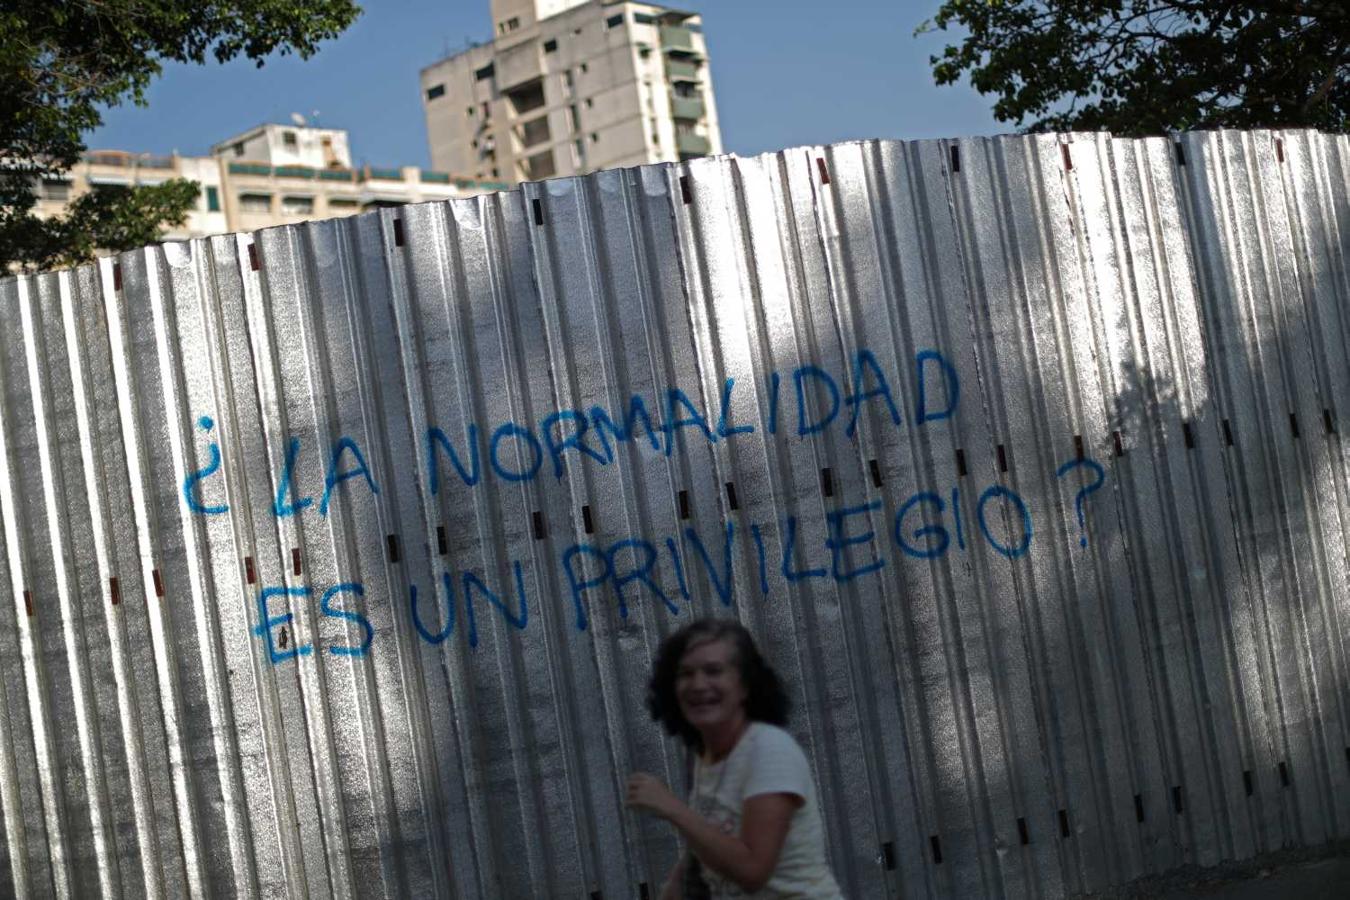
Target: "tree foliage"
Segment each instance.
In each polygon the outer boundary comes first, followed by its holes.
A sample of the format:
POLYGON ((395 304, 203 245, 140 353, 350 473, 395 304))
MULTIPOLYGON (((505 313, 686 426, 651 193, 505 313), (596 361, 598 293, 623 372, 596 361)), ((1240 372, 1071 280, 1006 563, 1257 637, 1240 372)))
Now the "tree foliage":
POLYGON ((185 2, 178 0, 6 0, 0 11, 0 163, 0 272, 15 264, 34 267, 88 260, 95 248, 125 250, 158 238, 161 226, 180 224, 196 196, 196 186, 180 179, 159 186, 93 193, 77 201, 63 218, 44 222, 33 215, 37 180, 74 167, 85 148, 82 135, 101 124, 101 110, 128 101, 145 105, 145 92, 165 61, 201 64, 210 57, 221 63, 242 55, 261 66, 271 53, 311 56, 322 41, 338 36, 361 12, 354 0, 249 0, 185 2))
POLYGON ((1129 136, 1211 127, 1310 127, 1343 132, 1350 123, 1350 3, 1345 0, 945 0, 938 12, 919 32, 960 30, 965 37, 930 59, 937 84, 957 83, 964 73, 978 92, 995 96, 994 117, 1033 130, 1102 129, 1129 136))
POLYGON ((150 186, 102 186, 75 199, 60 216, 44 219, 30 214, 12 217, 0 232, 0 245, 13 261, 33 270, 72 266, 92 259, 98 249, 118 251, 145 246, 158 240, 166 227, 179 227, 186 221, 188 209, 195 203, 200 191, 195 182, 180 178, 150 186))

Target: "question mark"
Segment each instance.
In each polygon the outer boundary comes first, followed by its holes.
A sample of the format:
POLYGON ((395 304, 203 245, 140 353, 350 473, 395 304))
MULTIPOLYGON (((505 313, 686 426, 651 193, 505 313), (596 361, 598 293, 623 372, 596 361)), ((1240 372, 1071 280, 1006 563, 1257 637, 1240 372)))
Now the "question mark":
POLYGON ((1084 506, 1087 496, 1101 488, 1105 480, 1105 470, 1100 464, 1090 458, 1078 458, 1065 463, 1056 472, 1057 477, 1061 478, 1070 471, 1079 467, 1087 467, 1095 476, 1095 481, 1080 488, 1075 497, 1075 506, 1077 518, 1080 529, 1080 546, 1086 548, 1088 541, 1086 535, 1084 506))

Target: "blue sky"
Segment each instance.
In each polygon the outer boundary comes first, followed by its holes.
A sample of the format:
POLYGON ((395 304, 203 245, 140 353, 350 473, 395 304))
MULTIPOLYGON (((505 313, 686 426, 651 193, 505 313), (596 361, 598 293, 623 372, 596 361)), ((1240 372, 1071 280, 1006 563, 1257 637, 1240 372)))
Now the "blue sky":
MULTIPOLYGON (((838 0, 822 3, 793 0, 693 0, 669 5, 700 12, 704 18, 724 142, 729 151, 747 155, 791 146, 875 137, 910 139, 1005 133, 1013 129, 992 119, 991 102, 966 86, 937 88, 933 82, 927 59, 944 45, 940 35, 914 37, 915 28, 935 12, 940 0, 838 0)), ((429 158, 419 95, 418 70, 465 45, 467 38, 486 39, 490 31, 488 0, 367 0, 365 12, 353 27, 307 62, 274 56, 261 70, 246 62, 168 67, 148 93, 149 107, 122 106, 106 112, 104 126, 86 137, 90 148, 203 156, 211 144, 265 121, 287 122, 292 112, 318 113, 318 125, 349 129, 355 162, 377 165, 429 165, 429 158)))

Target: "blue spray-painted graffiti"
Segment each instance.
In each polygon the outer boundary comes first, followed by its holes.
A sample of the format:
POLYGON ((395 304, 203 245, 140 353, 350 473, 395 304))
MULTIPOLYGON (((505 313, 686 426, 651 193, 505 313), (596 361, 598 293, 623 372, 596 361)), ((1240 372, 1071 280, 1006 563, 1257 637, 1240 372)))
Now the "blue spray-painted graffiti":
MULTIPOLYGON (((757 432, 759 425, 731 420, 736 379, 726 378, 717 399, 717 408, 704 411, 697 400, 678 387, 667 388, 658 405, 635 393, 617 416, 604 406, 552 411, 536 424, 504 421, 488 431, 472 421, 451 432, 432 424, 418 440, 428 493, 434 498, 454 484, 473 489, 492 479, 505 483, 530 482, 546 471, 561 480, 574 460, 600 466, 613 465, 621 447, 648 448, 669 458, 678 449, 714 444, 757 432)), ((833 373, 816 364, 804 364, 788 373, 770 372, 767 382, 768 411, 763 426, 769 435, 777 435, 782 420, 799 439, 823 435, 836 427, 853 439, 865 407, 875 408, 880 422, 903 428, 904 419, 891 378, 872 350, 861 349, 853 355, 848 373, 833 373), (786 393, 795 400, 795 410, 779 410, 786 393), (785 379, 792 385, 789 391, 779 389, 785 379)), ((277 518, 293 517, 312 510, 326 517, 336 489, 359 475, 374 496, 379 494, 378 482, 355 438, 340 434, 330 447, 320 502, 296 484, 305 442, 290 435, 278 477, 272 511, 277 518)), ((913 424, 918 427, 954 416, 960 397, 960 381, 955 367, 938 351, 924 348, 915 354, 913 373, 913 424)), ((215 440, 207 445, 208 464, 186 476, 181 492, 190 510, 200 516, 228 513, 228 504, 210 505, 198 498, 221 469, 221 446, 215 440)), ((210 417, 203 415, 198 424, 208 434, 215 426, 210 417)))
MULTIPOLYGON (((183 497, 191 511, 204 515, 218 515, 229 512, 228 504, 204 505, 196 499, 196 493, 199 483, 220 470, 222 460, 219 444, 213 440, 208 446, 209 461, 206 466, 187 475, 182 486, 183 497)), ((214 427, 214 421, 208 416, 203 415, 198 420, 199 427, 205 432, 210 432, 214 427)))
MULTIPOLYGON (((738 590, 751 589, 768 598, 777 584, 787 588, 815 583, 847 584, 880 574, 906 560, 931 561, 978 546, 1013 561, 1027 555, 1034 537, 1032 512, 1025 500, 1008 486, 993 484, 967 499, 960 488, 916 491, 888 512, 880 499, 841 505, 813 518, 789 515, 775 522, 728 523, 713 536, 691 527, 660 537, 630 535, 606 544, 580 542, 561 548, 556 559, 570 620, 577 630, 586 631, 593 610, 608 598, 619 618, 627 618, 634 604, 650 602, 676 617, 699 595, 730 608, 738 590)), ((853 439, 865 408, 882 427, 907 427, 894 380, 872 350, 860 349, 842 377, 812 362, 768 376, 759 399, 763 422, 732 421, 736 379, 724 379, 714 408, 707 409, 678 386, 667 388, 657 404, 637 393, 616 413, 604 407, 554 410, 535 423, 500 422, 489 430, 469 421, 453 435, 434 425, 427 428, 418 448, 430 498, 455 485, 473 490, 492 480, 510 484, 532 481, 545 471, 561 480, 572 464, 611 466, 623 448, 665 455, 756 433, 818 439, 836 429, 853 439)), ((442 646, 459 626, 469 648, 479 646, 478 608, 485 601, 511 629, 524 630, 529 624, 530 596, 524 563, 512 559, 508 586, 494 585, 482 572, 447 567, 424 593, 415 582, 408 585, 408 622, 426 646, 442 646)), ((326 517, 338 494, 364 482, 368 498, 380 497, 380 485, 357 439, 340 434, 327 452, 320 501, 298 484, 306 447, 301 437, 288 437, 271 510, 280 519, 311 511, 326 517)), ((953 417, 957 410, 962 386, 955 367, 937 350, 922 349, 913 358, 911 423, 917 428, 953 417)), ((316 648, 295 637, 295 611, 275 612, 272 606, 311 602, 314 589, 308 586, 264 586, 257 594, 258 625, 253 629, 274 665, 312 655, 316 648)), ((358 640, 324 644, 329 654, 361 658, 369 653, 377 633, 360 608, 367 598, 364 584, 350 581, 324 589, 317 605, 321 617, 342 622, 347 638, 359 630, 358 640)), ((222 468, 220 444, 208 442, 206 465, 185 477, 180 491, 191 512, 205 516, 225 514, 230 506, 203 499, 225 490, 210 481, 222 468)), ((1090 459, 1075 459, 1057 469, 1058 479, 1081 467, 1095 477, 1074 498, 1081 546, 1087 546, 1084 503, 1104 483, 1105 469, 1090 459)), ((197 421, 208 438, 216 426, 208 415, 197 421)))
MULTIPOLYGON (((993 484, 970 496, 957 486, 941 493, 927 489, 910 495, 889 512, 880 498, 841 506, 811 519, 789 515, 775 522, 726 523, 725 530, 709 534, 690 527, 664 537, 626 536, 609 543, 576 542, 561 548, 555 561, 566 588, 562 602, 576 631, 586 631, 597 604, 611 604, 620 619, 628 618, 635 603, 651 602, 671 616, 683 615, 697 596, 730 608, 739 590, 757 590, 761 597, 811 582, 846 585, 911 560, 931 561, 978 547, 1013 561, 1028 554, 1035 536, 1032 511, 1025 499, 1006 485, 993 484), (977 523, 973 541, 967 533, 967 519, 977 523)), ((413 629, 427 646, 444 645, 462 620, 465 641, 471 649, 480 644, 477 603, 485 600, 511 629, 523 630, 529 625, 531 594, 522 560, 510 560, 514 605, 506 600, 512 590, 496 590, 485 576, 473 571, 443 570, 434 614, 416 582, 408 585, 407 609, 413 629)), ((257 596, 259 623, 253 632, 263 640, 274 665, 313 653, 311 644, 279 647, 272 634, 293 624, 294 613, 274 614, 268 604, 275 597, 310 598, 309 587, 263 587, 257 596)), ((375 634, 363 614, 331 605, 338 593, 351 594, 353 604, 365 596, 361 584, 343 584, 323 593, 319 611, 324 615, 360 624, 366 637, 358 646, 328 646, 329 654, 362 656, 369 650, 375 634)), ((1074 504, 1081 529, 1086 498, 1105 483, 1105 469, 1091 459, 1068 462, 1057 471, 1059 478, 1081 466, 1096 478, 1079 492, 1074 504)))
MULTIPOLYGON (((324 477, 324 491, 318 508, 320 515, 327 516, 334 488, 345 481, 359 476, 363 477, 372 494, 379 495, 379 489, 356 441, 346 436, 341 436, 334 442, 324 477), (340 471, 339 466, 345 454, 349 454, 355 459, 355 467, 340 471)), ((273 513, 279 518, 293 517, 313 505, 313 498, 309 496, 293 499, 294 490, 293 481, 296 462, 303 444, 299 438, 293 438, 289 441, 286 458, 278 482, 277 491, 273 506, 273 513)))
MULTIPOLYGON (((297 657, 312 655, 313 644, 300 644, 287 636, 289 630, 293 634, 295 614, 289 611, 279 615, 272 615, 270 608, 272 598, 310 598, 314 589, 307 585, 297 586, 264 586, 257 594, 259 622, 252 632, 264 641, 271 663, 275 665, 297 657)), ((339 594, 350 593, 359 598, 364 597, 365 589, 361 583, 342 583, 330 587, 321 595, 320 608, 322 616, 354 622, 363 629, 365 637, 359 645, 328 646, 331 655, 362 657, 367 654, 375 635, 372 625, 363 614, 334 606, 334 600, 339 594)))
POLYGON ((1062 478, 1071 471, 1078 468, 1085 468, 1094 475, 1094 480, 1080 488, 1075 497, 1075 508, 1077 520, 1080 531, 1080 546, 1086 548, 1088 544, 1085 522, 1084 505, 1088 496, 1100 489, 1105 480, 1105 471, 1101 465, 1093 460, 1086 458, 1078 458, 1067 462, 1060 466, 1056 473, 1057 478, 1062 478))
MULTIPOLYGON (((528 603, 522 566, 518 560, 512 562, 518 601, 519 613, 513 613, 500 596, 487 585, 484 580, 472 572, 461 573, 466 616, 467 639, 470 647, 478 646, 478 636, 474 603, 475 591, 501 612, 504 619, 517 629, 524 629, 528 623, 528 603)), ((430 645, 439 645, 453 633, 456 622, 456 603, 453 579, 449 570, 441 573, 445 599, 445 609, 444 622, 439 631, 433 632, 428 629, 419 610, 417 585, 409 585, 409 613, 414 628, 422 639, 430 645)))

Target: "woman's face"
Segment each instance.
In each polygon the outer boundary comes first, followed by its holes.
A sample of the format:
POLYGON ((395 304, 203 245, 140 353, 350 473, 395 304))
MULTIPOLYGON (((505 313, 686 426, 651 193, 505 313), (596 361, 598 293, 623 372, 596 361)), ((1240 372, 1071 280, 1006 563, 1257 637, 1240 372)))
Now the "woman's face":
POLYGON ((680 661, 676 674, 675 691, 681 712, 687 721, 701 733, 736 724, 744 718, 748 693, 742 681, 735 646, 729 641, 722 638, 695 643, 686 650, 680 661))

